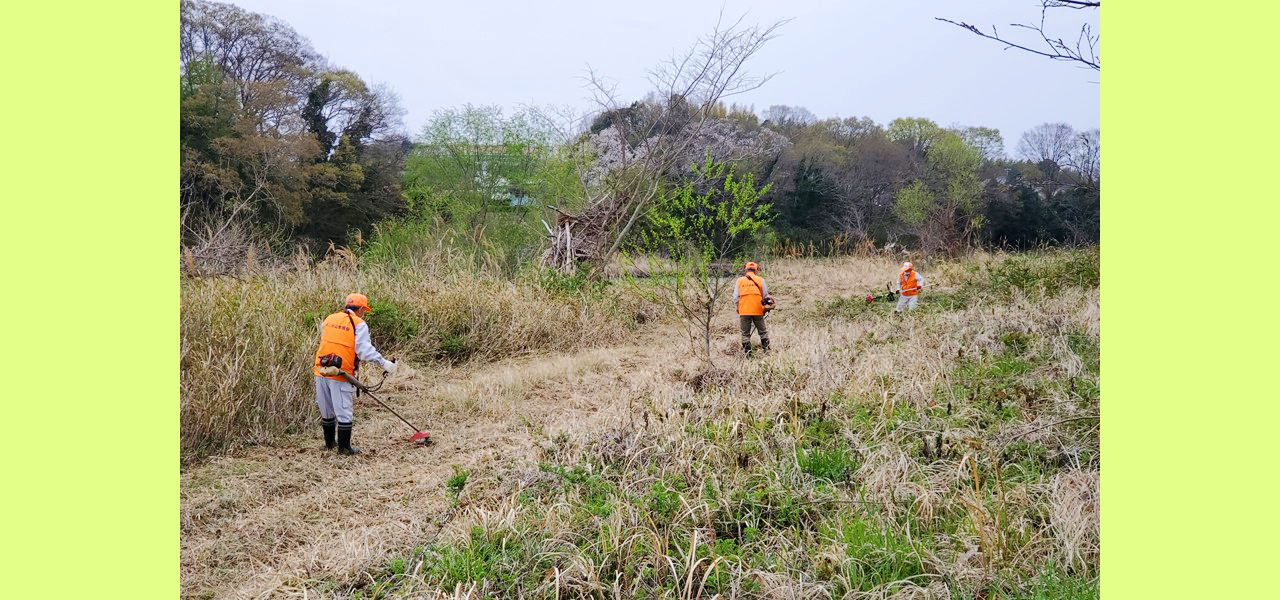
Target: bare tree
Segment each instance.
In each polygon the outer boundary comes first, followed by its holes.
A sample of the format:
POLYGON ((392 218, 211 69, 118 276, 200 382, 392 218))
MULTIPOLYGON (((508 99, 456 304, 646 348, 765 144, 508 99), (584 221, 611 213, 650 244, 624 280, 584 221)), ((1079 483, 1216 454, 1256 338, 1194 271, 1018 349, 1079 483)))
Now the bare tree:
MULTIPOLYGON (((716 110, 721 99, 757 89, 771 79, 774 74, 754 75, 745 70, 745 63, 763 47, 789 19, 762 25, 744 25, 741 18, 726 27, 722 17, 711 33, 699 39, 689 49, 666 60, 647 73, 653 91, 648 102, 622 103, 613 81, 589 68, 584 80, 597 109, 593 122, 602 126, 596 138, 610 138, 604 146, 617 154, 599 162, 608 166, 595 182, 586 172, 583 177, 584 209, 576 214, 552 207, 560 213, 554 230, 548 226, 551 245, 544 256, 544 264, 567 272, 575 270, 580 262, 600 267, 617 253, 628 233, 654 201, 662 182, 687 156, 716 110)), ((573 127, 565 126, 560 129, 567 133, 573 127)))
POLYGON ((1013 23, 1010 27, 1033 31, 1041 39, 1028 42, 1017 43, 1001 36, 997 28, 993 25, 989 34, 972 25, 939 17, 934 19, 958 26, 979 36, 1005 44, 1006 48, 1015 48, 1055 60, 1071 62, 1100 72, 1100 33, 1095 33, 1089 23, 1082 24, 1074 42, 1067 41, 1060 37, 1055 37, 1046 31, 1047 16, 1050 9, 1084 10, 1089 9, 1100 10, 1100 2, 1065 0, 1041 0, 1041 17, 1038 24, 1013 23), (1031 48, 1030 44, 1044 44, 1041 49, 1031 48))
POLYGON ((778 130, 790 135, 818 121, 817 117, 809 110, 803 106, 773 105, 764 111, 763 117, 766 123, 771 125, 778 130))
POLYGON ((1078 141, 1076 133, 1068 123, 1043 123, 1023 133, 1017 146, 1017 150, 1022 159, 1037 163, 1046 160, 1050 160, 1059 165, 1064 165, 1068 163, 1078 141))
POLYGON ((964 141, 978 150, 984 162, 991 162, 1004 157, 1004 141, 998 129, 978 126, 963 126, 954 124, 950 129, 959 135, 964 141))
POLYGON ((1017 151, 1020 157, 1037 165, 1044 177, 1044 181, 1038 182, 1049 198, 1062 186, 1062 168, 1069 165, 1079 140, 1076 133, 1070 125, 1065 123, 1043 123, 1023 133, 1017 147, 1017 151))
POLYGON ((289 112, 281 107, 291 107, 297 99, 305 97, 312 84, 312 74, 323 69, 323 60, 308 41, 280 19, 250 12, 230 4, 200 0, 184 0, 181 4, 179 47, 181 73, 195 61, 208 60, 218 67, 236 87, 241 107, 247 110, 256 109, 260 130, 299 128, 301 123, 287 123, 289 112), (293 101, 281 102, 280 98, 288 98, 293 101))
POLYGON ((1069 158, 1068 164, 1079 174, 1086 184, 1096 184, 1100 179, 1100 129, 1094 129, 1077 134, 1077 142, 1069 158))

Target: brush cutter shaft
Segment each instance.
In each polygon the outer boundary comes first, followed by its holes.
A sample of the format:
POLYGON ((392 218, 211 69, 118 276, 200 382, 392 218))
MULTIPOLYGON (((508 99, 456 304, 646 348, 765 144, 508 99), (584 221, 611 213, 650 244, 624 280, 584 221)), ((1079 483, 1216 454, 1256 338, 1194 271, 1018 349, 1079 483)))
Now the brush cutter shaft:
POLYGON ((348 382, 364 391, 369 397, 373 399, 400 419, 416 431, 422 431, 415 426, 388 405, 377 398, 370 392, 368 388, 346 372, 342 372, 342 375, 348 382))

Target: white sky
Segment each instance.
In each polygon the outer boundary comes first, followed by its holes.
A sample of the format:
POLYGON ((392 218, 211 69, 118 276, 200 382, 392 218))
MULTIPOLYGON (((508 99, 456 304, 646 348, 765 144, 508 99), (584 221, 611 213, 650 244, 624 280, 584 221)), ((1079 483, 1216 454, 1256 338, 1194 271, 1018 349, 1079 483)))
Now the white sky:
MULTIPOLYGON (((232 0, 238 7, 284 19, 335 65, 353 70, 368 82, 389 84, 401 97, 406 132, 416 136, 435 110, 467 104, 499 104, 511 112, 520 104, 590 106, 581 78, 587 64, 619 82, 619 93, 628 100, 641 98, 648 90, 644 71, 712 30, 722 3, 668 0, 535 2, 531 1, 436 2, 403 0, 232 0)), ((896 117, 927 117, 946 127, 955 123, 999 128, 1011 153, 1021 133, 1042 122, 1067 122, 1079 131, 1099 127, 1099 73, 1010 48, 933 19, 937 16, 970 23, 986 31, 995 24, 1002 34, 1037 49, 1033 32, 1008 27, 1012 23, 1038 23, 1041 5, 1034 0, 881 0, 877 1, 793 0, 786 2, 724 0, 726 19, 747 13, 747 23, 794 17, 747 65, 755 73, 782 71, 762 88, 727 100, 754 106, 758 114, 774 103, 806 107, 819 117, 867 116, 884 125, 896 117)), ((1098 31, 1098 10, 1051 10, 1046 24, 1057 35, 1074 42, 1081 23, 1088 22, 1098 31)))

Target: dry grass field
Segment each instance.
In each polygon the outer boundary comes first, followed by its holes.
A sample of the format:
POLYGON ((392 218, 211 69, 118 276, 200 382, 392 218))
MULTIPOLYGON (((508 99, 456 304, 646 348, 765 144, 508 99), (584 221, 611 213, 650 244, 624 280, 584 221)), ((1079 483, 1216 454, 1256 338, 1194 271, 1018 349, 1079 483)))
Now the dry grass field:
POLYGON ((1091 250, 1023 255, 978 255, 921 268, 932 286, 912 315, 893 315, 889 302, 864 302, 896 273, 896 261, 876 258, 782 259, 765 263, 763 273, 780 306, 769 318, 773 352, 748 359, 737 354, 737 321, 726 301, 717 336, 716 370, 707 369, 678 322, 643 314, 624 290, 568 290, 559 282, 497 282, 330 266, 305 273, 192 284, 183 288, 183 471, 181 477, 181 579, 184 598, 1092 598, 1098 596, 1100 429, 1098 252, 1091 250), (314 340, 313 319, 350 287, 387 306, 382 323, 371 319, 375 343, 400 355, 403 365, 378 395, 432 435, 436 443, 423 449, 405 441, 410 429, 367 397, 357 399, 354 443, 366 452, 354 459, 323 451, 307 371, 314 340), (233 331, 237 314, 256 337, 233 331))

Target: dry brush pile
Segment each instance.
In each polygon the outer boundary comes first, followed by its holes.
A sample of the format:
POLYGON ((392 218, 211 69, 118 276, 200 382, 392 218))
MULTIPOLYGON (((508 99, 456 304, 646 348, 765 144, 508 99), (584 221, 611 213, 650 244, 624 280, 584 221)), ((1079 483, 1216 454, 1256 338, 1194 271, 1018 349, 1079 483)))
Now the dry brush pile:
MULTIPOLYGON (((551 431, 537 450, 538 469, 497 474, 505 489, 467 502, 444 535, 407 556, 401 555, 351 593, 367 597, 602 597, 843 598, 1098 597, 1099 559, 1100 396, 1098 255, 1096 250, 1029 255, 982 255, 927 270, 937 288, 908 318, 894 318, 887 303, 864 303, 893 265, 884 259, 779 261, 766 273, 780 298, 792 295, 794 307, 774 315, 775 353, 761 359, 727 359, 731 377, 697 377, 670 368, 633 401, 631 410, 607 431, 551 431)), ((728 324, 720 334, 727 346, 735 334, 728 324)))

